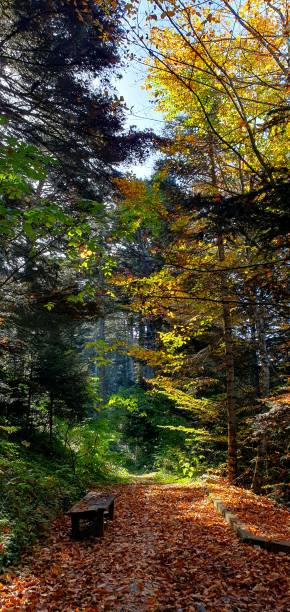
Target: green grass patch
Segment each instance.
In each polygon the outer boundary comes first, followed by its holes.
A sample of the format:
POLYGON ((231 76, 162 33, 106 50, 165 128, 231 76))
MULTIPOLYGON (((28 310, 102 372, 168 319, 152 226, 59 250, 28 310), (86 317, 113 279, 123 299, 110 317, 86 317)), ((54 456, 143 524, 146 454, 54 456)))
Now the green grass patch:
POLYGON ((182 477, 176 474, 168 473, 161 471, 154 472, 142 474, 131 474, 129 482, 133 483, 148 484, 148 485, 153 484, 182 484, 186 485, 195 482, 195 479, 191 477, 182 477))

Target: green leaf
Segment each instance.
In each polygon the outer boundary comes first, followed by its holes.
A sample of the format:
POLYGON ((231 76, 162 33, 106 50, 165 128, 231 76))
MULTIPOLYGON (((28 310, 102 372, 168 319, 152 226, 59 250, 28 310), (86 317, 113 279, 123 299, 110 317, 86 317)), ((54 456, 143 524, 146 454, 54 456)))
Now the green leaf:
POLYGON ((56 305, 52 302, 48 302, 48 303, 44 305, 44 308, 48 310, 49 311, 53 310, 53 309, 55 306, 56 305))
POLYGON ((31 239, 35 239, 36 235, 36 234, 30 223, 26 221, 25 223, 24 221, 23 228, 25 235, 31 239))

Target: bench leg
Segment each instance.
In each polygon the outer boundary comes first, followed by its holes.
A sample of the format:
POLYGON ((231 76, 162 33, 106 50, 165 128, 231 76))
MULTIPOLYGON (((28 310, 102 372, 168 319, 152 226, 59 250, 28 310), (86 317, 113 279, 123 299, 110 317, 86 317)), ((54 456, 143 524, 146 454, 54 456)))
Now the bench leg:
POLYGON ((103 537, 104 535, 104 510, 98 510, 95 522, 95 535, 98 537, 103 537))
POLYGON ((114 501, 113 501, 110 506, 108 512, 108 520, 113 520, 114 516, 114 501))
POLYGON ((79 528, 79 520, 78 516, 71 515, 71 528, 72 526, 71 533, 71 537, 74 539, 78 539, 80 535, 79 528))

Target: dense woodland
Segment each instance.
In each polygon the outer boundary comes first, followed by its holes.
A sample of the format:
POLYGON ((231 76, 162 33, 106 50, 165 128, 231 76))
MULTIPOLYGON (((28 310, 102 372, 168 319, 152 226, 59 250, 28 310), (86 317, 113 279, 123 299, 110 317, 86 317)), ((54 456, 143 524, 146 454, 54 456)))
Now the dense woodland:
POLYGON ((153 0, 146 2, 115 0, 0 0, 1 21, 0 124, 1 327, 0 332, 0 557, 5 567, 16 562, 20 550, 45 531, 50 520, 94 484, 130 481, 132 474, 155 473, 160 480, 196 479, 206 473, 224 475, 232 485, 242 486, 286 504, 289 499, 289 357, 290 339, 289 308, 290 191, 289 174, 289 8, 286 0, 227 1, 153 0), (140 130, 126 123, 127 105, 115 86, 132 61, 148 68, 145 85, 163 122, 162 130, 140 130), (157 159, 151 179, 136 179, 134 165, 144 162, 151 154, 157 159))

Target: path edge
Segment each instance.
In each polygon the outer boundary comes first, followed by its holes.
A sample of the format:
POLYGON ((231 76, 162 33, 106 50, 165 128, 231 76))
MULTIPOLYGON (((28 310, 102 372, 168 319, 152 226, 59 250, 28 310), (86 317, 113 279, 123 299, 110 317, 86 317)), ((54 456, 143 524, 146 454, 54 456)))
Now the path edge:
POLYGON ((256 536, 246 529, 245 525, 232 513, 231 513, 220 499, 216 498, 208 491, 208 495, 212 502, 215 508, 223 517, 237 535, 242 542, 254 546, 258 546, 270 552, 281 552, 290 555, 290 541, 279 541, 267 539, 260 536, 256 536))

